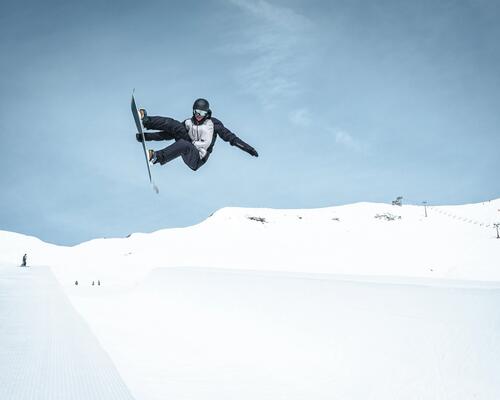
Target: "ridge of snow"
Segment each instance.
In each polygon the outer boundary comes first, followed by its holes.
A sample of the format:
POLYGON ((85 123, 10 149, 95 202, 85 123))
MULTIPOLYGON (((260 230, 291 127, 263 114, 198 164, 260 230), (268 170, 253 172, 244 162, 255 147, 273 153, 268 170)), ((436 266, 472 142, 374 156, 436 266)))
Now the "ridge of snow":
POLYGON ((171 267, 210 267, 270 271, 378 276, 403 276, 465 280, 500 281, 500 270, 497 266, 500 255, 500 240, 496 241, 496 234, 493 224, 500 221, 500 198, 487 202, 456 206, 427 206, 428 218, 424 218, 424 206, 410 205, 396 206, 388 204, 363 202, 339 206, 310 209, 287 209, 226 207, 218 210, 199 224, 183 228, 164 229, 149 233, 135 233, 124 238, 94 239, 72 247, 59 246, 45 243, 36 238, 8 232, 0 231, 0 265, 18 265, 24 252, 28 252, 28 263, 32 265, 50 265, 64 284, 68 285, 80 276, 100 276, 111 280, 118 285, 136 283, 154 268, 171 267))

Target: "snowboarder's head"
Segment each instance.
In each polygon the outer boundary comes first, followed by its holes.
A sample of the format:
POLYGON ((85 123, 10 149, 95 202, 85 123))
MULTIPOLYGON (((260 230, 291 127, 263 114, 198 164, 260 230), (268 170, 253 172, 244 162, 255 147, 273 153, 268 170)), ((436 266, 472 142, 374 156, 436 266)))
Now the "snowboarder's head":
POLYGON ((197 123, 200 123, 207 119, 211 117, 211 112, 210 108, 209 103, 206 99, 200 98, 196 100, 195 101, 193 105, 193 117, 197 123))

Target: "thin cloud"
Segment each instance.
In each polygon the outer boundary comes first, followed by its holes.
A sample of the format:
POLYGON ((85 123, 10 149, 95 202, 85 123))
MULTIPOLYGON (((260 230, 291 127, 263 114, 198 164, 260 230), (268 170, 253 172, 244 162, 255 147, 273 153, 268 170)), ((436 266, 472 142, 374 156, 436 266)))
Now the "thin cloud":
POLYGON ((290 121, 295 125, 301 127, 310 127, 313 123, 313 118, 310 112, 307 108, 302 108, 300 109, 294 110, 290 115, 290 121))
POLYGON ((335 135, 335 141, 336 143, 345 147, 351 150, 358 152, 366 153, 368 150, 367 144, 357 139, 349 133, 343 130, 337 130, 333 132, 335 135))
MULTIPOLYGON (((356 138, 350 133, 344 130, 339 129, 327 128, 326 130, 327 134, 333 136, 335 143, 351 151, 354 151, 360 153, 367 153, 369 148, 368 144, 356 138)), ((290 122, 297 127, 314 129, 314 118, 309 109, 307 108, 301 108, 293 111, 289 116, 290 122)))
POLYGON ((313 25, 306 17, 289 8, 272 4, 265 0, 254 2, 235 0, 229 0, 229 3, 234 5, 244 12, 246 18, 244 31, 236 35, 237 44, 230 46, 229 49, 234 55, 246 57, 245 65, 237 70, 237 80, 242 83, 245 89, 259 99, 263 105, 272 109, 280 99, 300 94, 300 87, 295 76, 302 70, 304 63, 304 45, 307 41, 308 33, 313 25))

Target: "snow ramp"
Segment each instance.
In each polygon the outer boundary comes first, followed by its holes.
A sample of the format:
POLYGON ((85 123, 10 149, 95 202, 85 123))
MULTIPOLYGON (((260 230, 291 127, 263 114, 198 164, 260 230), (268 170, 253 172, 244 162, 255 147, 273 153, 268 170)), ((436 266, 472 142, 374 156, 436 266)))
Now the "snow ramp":
POLYGON ((101 347, 82 318, 73 308, 48 267, 27 268, 13 267, 1 267, 0 275, 0 399, 10 399, 23 400, 27 399, 48 400, 60 399, 85 400, 101 399, 112 400, 127 400, 133 398, 106 352, 101 347))
POLYGON ((116 292, 88 291, 96 295, 82 297, 75 288, 74 302, 112 358, 132 393, 142 400, 186 399, 207 400, 304 400, 402 400, 438 399, 443 400, 500 400, 499 362, 500 358, 500 290, 497 282, 477 282, 378 277, 352 277, 314 274, 281 273, 181 267, 156 269, 137 288, 116 292), (108 315, 114 315, 113 324, 109 323, 108 315))

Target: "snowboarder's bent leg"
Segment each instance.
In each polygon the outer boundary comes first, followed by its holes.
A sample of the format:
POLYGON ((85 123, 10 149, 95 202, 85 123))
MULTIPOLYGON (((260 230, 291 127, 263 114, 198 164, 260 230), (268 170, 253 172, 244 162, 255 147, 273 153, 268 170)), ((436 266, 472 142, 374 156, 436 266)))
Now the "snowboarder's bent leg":
MULTIPOLYGON (((162 136, 171 136, 170 139, 185 139, 189 140, 186 128, 184 124, 174 119, 168 117, 152 116, 145 116, 142 121, 144 127, 149 130, 159 130, 163 132, 162 136)), ((164 137, 160 140, 168 139, 164 137)))
POLYGON ((156 160, 162 165, 182 155, 183 160, 190 168, 194 170, 198 169, 202 162, 200 159, 198 149, 189 141, 181 139, 171 145, 161 150, 155 152, 156 160))

